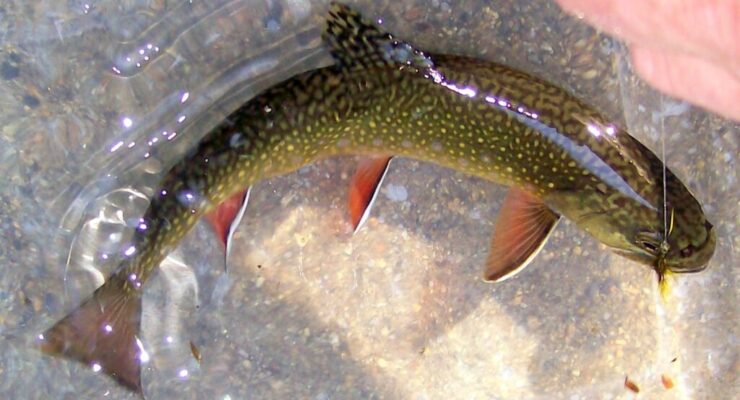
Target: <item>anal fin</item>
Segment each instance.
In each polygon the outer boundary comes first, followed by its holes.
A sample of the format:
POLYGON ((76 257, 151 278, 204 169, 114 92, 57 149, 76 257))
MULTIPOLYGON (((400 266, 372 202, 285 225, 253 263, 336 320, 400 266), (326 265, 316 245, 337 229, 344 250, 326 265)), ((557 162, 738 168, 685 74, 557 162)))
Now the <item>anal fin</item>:
POLYGON ((378 191, 388 170, 392 157, 386 156, 378 157, 363 158, 358 164, 356 171, 351 179, 350 184, 348 198, 348 207, 353 228, 353 232, 357 232, 366 220, 378 193, 378 191))
POLYGON ((511 277, 528 265, 544 245, 560 217, 546 205, 536 196, 520 188, 512 187, 506 197, 497 219, 484 275, 485 280, 499 282, 511 277))

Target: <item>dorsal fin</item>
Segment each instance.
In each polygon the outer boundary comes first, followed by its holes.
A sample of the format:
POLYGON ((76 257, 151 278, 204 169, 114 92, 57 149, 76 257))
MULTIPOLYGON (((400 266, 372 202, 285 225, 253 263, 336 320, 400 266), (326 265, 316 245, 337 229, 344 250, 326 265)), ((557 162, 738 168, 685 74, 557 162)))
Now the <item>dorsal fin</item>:
POLYGON ((395 66, 421 73, 428 77, 436 73, 433 62, 431 58, 408 43, 395 38, 389 33, 383 31, 375 25, 364 19, 360 13, 346 5, 332 1, 329 12, 323 36, 340 68, 352 71, 375 67, 395 66))

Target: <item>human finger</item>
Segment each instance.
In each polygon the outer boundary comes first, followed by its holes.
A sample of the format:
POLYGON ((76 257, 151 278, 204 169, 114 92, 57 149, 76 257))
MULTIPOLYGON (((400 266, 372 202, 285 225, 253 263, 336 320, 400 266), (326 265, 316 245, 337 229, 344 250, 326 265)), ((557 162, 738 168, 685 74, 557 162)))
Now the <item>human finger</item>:
POLYGON ((675 52, 667 52, 637 45, 632 47, 631 51, 635 69, 640 76, 656 88, 673 96, 683 99, 732 119, 740 122, 740 79, 725 69, 703 59, 675 52))
POLYGON ((697 56, 722 64, 730 72, 740 74, 740 13, 740 1, 732 0, 557 0, 566 10, 580 15, 593 24, 631 43, 638 44, 643 47, 654 47, 683 52, 697 56))

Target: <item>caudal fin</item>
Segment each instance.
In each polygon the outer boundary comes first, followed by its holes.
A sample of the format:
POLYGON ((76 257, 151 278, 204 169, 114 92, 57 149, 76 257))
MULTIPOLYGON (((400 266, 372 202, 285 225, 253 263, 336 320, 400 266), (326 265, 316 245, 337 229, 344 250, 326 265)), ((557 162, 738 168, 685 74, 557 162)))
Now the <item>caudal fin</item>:
POLYGON ((69 357, 88 365, 93 369, 106 373, 128 388, 141 394, 142 390, 140 373, 141 363, 147 361, 148 356, 138 338, 141 318, 141 296, 134 290, 125 290, 122 282, 114 277, 102 286, 77 309, 58 322, 43 334, 41 341, 41 351, 51 355, 69 357))

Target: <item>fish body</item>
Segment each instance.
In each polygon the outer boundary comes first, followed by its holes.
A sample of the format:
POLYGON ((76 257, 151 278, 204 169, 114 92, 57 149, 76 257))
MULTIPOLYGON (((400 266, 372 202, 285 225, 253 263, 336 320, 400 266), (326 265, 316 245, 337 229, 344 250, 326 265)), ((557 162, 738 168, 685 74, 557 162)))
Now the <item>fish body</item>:
POLYGON ((535 256, 562 215, 619 253, 654 267, 659 273, 702 270, 714 251, 715 234, 696 199, 650 150, 584 102, 548 82, 505 66, 462 56, 425 53, 364 21, 358 13, 340 4, 332 4, 324 36, 336 60, 336 65, 302 73, 261 93, 233 113, 167 173, 134 235, 133 252, 85 304, 44 333, 43 350, 99 365, 125 385, 140 392, 139 366, 143 349, 138 338, 141 288, 163 259, 202 216, 233 195, 262 179, 287 173, 323 158, 352 154, 385 159, 401 156, 427 161, 513 188, 498 219, 485 278, 498 281, 514 274, 535 256), (114 335, 98 329, 114 320, 127 329, 114 328, 114 335))

